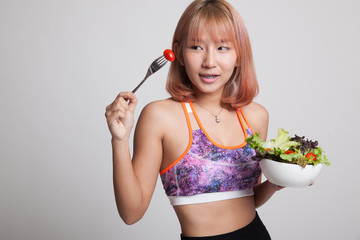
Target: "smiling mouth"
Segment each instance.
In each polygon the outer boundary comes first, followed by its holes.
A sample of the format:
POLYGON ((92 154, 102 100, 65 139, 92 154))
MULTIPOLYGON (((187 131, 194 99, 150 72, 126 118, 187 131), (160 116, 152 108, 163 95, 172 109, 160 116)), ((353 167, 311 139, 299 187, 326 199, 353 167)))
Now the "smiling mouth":
POLYGON ((203 82, 207 83, 208 84, 214 83, 218 78, 221 75, 211 74, 201 74, 199 75, 203 82))
POLYGON ((214 79, 218 77, 220 75, 214 75, 216 74, 212 75, 214 74, 200 74, 200 77, 208 79, 214 79))

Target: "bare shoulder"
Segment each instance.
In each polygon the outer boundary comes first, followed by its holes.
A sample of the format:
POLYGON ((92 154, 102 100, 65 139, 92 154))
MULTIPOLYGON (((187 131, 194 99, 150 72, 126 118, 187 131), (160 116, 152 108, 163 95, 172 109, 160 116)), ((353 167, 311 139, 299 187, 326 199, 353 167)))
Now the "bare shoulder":
POLYGON ((174 114, 178 112, 178 109, 181 109, 181 103, 175 101, 171 99, 163 99, 165 100, 160 100, 154 101, 146 105, 143 109, 141 114, 149 115, 151 117, 156 119, 157 120, 165 119, 165 120, 169 117, 173 116, 174 114))
POLYGON ((269 118, 269 114, 266 108, 260 104, 255 102, 253 102, 247 105, 242 108, 244 112, 248 117, 249 119, 250 117, 259 118, 265 120, 269 118))
POLYGON ((149 125, 153 128, 157 128, 159 130, 167 131, 172 124, 176 123, 176 119, 178 119, 178 115, 181 114, 181 103, 175 101, 171 99, 160 100, 154 101, 146 105, 143 109, 141 113, 139 118, 138 125, 141 124, 149 125))
POLYGON ((243 107, 242 108, 243 111, 251 126, 255 132, 259 132, 262 133, 263 137, 265 138, 267 134, 268 125, 269 119, 269 114, 266 108, 260 104, 255 102, 253 102, 243 107))

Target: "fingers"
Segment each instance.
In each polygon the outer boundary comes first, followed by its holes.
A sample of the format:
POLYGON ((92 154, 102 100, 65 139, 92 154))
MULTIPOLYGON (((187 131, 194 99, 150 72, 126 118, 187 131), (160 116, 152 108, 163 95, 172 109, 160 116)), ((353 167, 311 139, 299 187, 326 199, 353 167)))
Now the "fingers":
POLYGON ((134 113, 135 107, 137 103, 137 98, 133 93, 129 92, 121 92, 115 99, 111 104, 106 107, 105 115, 108 126, 114 140, 115 139, 120 139, 118 140, 128 139, 131 131, 134 125, 134 113))
POLYGON ((115 101, 120 98, 122 98, 126 100, 130 100, 130 102, 137 102, 137 98, 135 94, 131 92, 120 92, 116 98, 115 101))
POLYGON ((121 92, 111 104, 106 107, 106 112, 116 112, 120 110, 123 111, 129 110, 132 111, 134 110, 138 100, 134 93, 129 92, 121 92))
POLYGON ((271 185, 272 185, 273 189, 276 191, 278 191, 286 187, 283 186, 280 186, 276 184, 270 182, 270 181, 266 181, 271 185))
POLYGON ((116 119, 123 118, 124 118, 127 110, 128 109, 120 105, 116 106, 111 106, 105 113, 106 118, 111 122, 116 119))
POLYGON ((134 93, 130 92, 121 92, 111 104, 106 107, 106 110, 105 115, 109 124, 110 124, 118 120, 122 121, 126 116, 127 111, 128 112, 133 113, 135 109, 136 105, 138 101, 137 98, 134 93))
POLYGON ((122 118, 125 116, 125 111, 126 111, 128 107, 126 103, 124 104, 121 97, 118 96, 111 104, 106 107, 106 110, 105 115, 109 123, 115 120, 115 119, 122 118))
POLYGON ((278 191, 286 187, 283 186, 281 186, 274 184, 273 184, 275 191, 278 191))
POLYGON ((125 101, 125 99, 129 101, 128 104, 129 108, 128 110, 132 112, 134 112, 135 109, 137 104, 138 100, 135 94, 131 92, 127 92, 126 94, 126 98, 124 98, 125 101))

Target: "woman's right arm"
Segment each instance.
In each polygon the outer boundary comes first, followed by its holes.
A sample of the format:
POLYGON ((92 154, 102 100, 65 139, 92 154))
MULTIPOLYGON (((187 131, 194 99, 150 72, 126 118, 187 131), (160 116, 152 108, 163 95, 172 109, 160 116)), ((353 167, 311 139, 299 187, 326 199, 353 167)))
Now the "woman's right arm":
POLYGON ((142 218, 149 204, 155 188, 162 157, 162 132, 156 123, 158 115, 152 106, 145 107, 141 114, 136 128, 134 140, 134 154, 132 160, 129 147, 130 134, 134 125, 134 113, 137 102, 136 96, 130 92, 121 92, 113 103, 108 106, 106 110, 106 118, 112 137, 113 161, 113 178, 115 197, 118 210, 121 217, 126 224, 133 224, 142 218))

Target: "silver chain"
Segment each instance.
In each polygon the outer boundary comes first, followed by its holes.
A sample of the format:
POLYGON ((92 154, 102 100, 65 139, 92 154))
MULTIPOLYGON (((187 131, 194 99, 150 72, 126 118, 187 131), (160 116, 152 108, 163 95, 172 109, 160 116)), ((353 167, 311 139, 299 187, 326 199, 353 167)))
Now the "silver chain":
POLYGON ((218 117, 221 113, 223 109, 222 107, 218 114, 214 114, 206 108, 199 103, 197 102, 195 102, 195 103, 204 109, 208 112, 215 117, 215 121, 216 123, 220 123, 220 119, 218 117))

